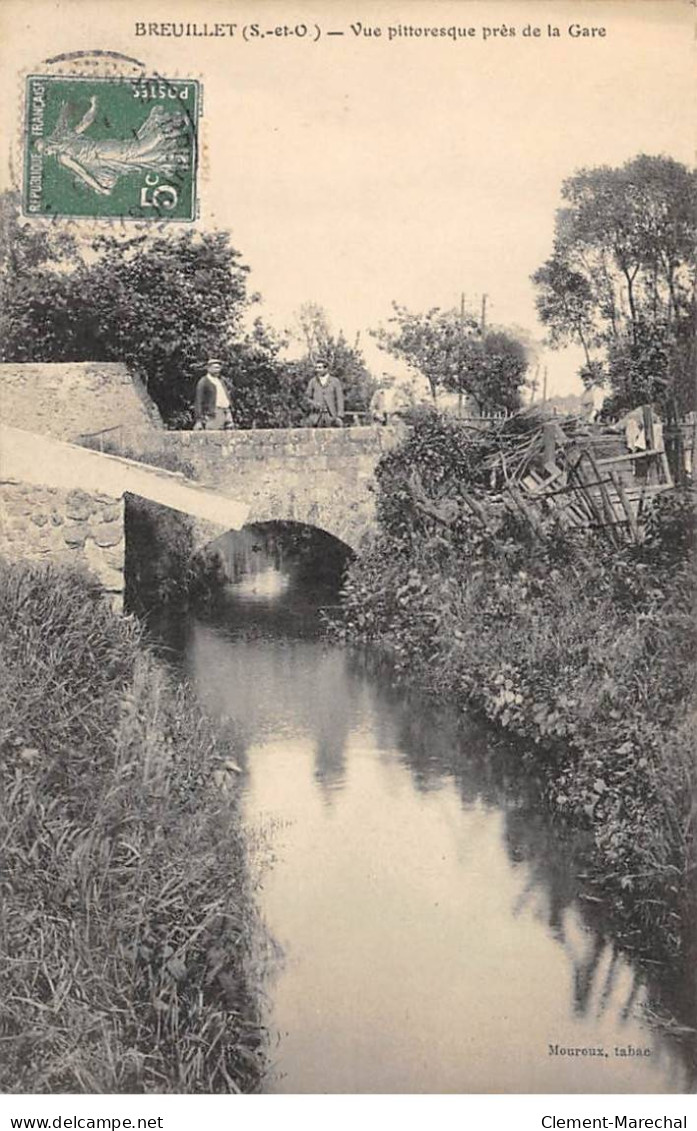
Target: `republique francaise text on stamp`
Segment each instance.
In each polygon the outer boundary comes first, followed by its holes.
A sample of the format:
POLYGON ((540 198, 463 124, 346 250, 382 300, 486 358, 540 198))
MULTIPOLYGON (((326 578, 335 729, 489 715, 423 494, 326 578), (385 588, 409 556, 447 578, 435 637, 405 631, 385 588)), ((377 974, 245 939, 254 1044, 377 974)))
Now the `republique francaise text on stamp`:
POLYGON ((27 78, 23 208, 27 216, 110 217, 141 220, 194 220, 196 213, 196 174, 200 89, 197 80, 32 75, 27 78))

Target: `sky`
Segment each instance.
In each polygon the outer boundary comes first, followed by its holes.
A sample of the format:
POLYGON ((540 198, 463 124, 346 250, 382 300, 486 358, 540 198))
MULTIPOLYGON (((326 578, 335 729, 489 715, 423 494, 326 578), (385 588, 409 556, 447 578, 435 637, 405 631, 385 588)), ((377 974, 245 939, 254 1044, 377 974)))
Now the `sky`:
MULTIPOLYGON (((228 0, 168 1, 6 0, 0 12, 7 158, 0 173, 6 185, 20 164, 22 76, 59 52, 99 47, 138 57, 153 73, 202 79, 204 91, 200 176, 201 226, 227 228, 251 271, 250 285, 264 296, 259 313, 279 330, 293 325, 297 307, 310 300, 325 307, 335 330, 343 329, 351 342, 358 333, 368 361, 377 374, 399 368, 375 346, 368 331, 389 319, 393 300, 414 310, 459 306, 462 293, 469 309, 479 312, 485 293, 490 324, 517 325, 541 339, 530 276, 550 253, 562 181, 580 167, 622 163, 643 151, 693 162, 694 80, 693 9, 686 0, 542 0, 493 0, 290 3, 232 3, 228 0), (236 21, 236 36, 176 38, 136 34, 136 23, 236 21), (475 36, 459 39, 387 35, 398 26, 472 26, 475 36), (241 28, 256 22, 262 30, 306 23, 309 37, 240 35, 241 28), (605 37, 571 37, 570 25, 605 28, 605 37), (381 37, 356 35, 358 24, 381 28, 381 37), (526 25, 542 29, 539 37, 522 35, 526 25), (515 27, 515 36, 492 33, 503 27, 515 27), (559 38, 547 35, 547 24, 560 28, 559 38), (316 23, 320 41, 309 42, 316 23)), ((545 353, 549 393, 580 391, 577 350, 545 353)))

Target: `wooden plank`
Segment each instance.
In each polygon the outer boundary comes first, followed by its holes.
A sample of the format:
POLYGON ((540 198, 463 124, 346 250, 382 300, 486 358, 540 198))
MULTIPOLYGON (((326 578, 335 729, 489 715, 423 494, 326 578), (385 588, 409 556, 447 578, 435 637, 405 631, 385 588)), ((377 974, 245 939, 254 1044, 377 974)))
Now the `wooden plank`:
POLYGON ((661 450, 661 463, 665 478, 665 484, 668 488, 673 486, 673 479, 665 450, 661 450))
POLYGON ((577 505, 585 507, 586 522, 591 523, 595 522, 597 523, 602 521, 602 517, 597 510, 593 499, 589 492, 585 491, 585 488, 579 486, 577 490, 577 505))
MULTIPOLYGON (((648 458, 656 459, 656 451, 640 451, 612 457, 604 457, 594 461, 600 466, 629 461, 648 458)), ((590 457, 590 450, 588 454, 590 457)))
POLYGON ((531 527, 536 536, 542 541, 546 540, 544 533, 542 530, 537 517, 529 506, 525 504, 520 493, 513 484, 508 484, 506 490, 531 527))
POLYGON ((569 503, 569 506, 562 512, 564 516, 567 516, 573 520, 573 525, 579 527, 588 526, 589 514, 575 501, 569 503))
POLYGON ((610 529, 610 536, 612 541, 618 545, 618 540, 615 536, 615 532, 613 528, 616 524, 617 517, 609 496, 606 485, 601 481, 601 474, 593 453, 586 449, 585 453, 586 457, 590 462, 597 476, 599 490, 606 518, 607 524, 610 529))
POLYGON ((648 486, 645 485, 633 487, 624 487, 625 493, 631 498, 641 495, 648 494, 657 494, 670 489, 670 485, 661 483, 648 486))
POLYGON ((616 472, 611 471, 610 474, 624 511, 626 515, 633 541, 638 544, 640 540, 639 530, 635 515, 620 479, 616 472))
MULTIPOLYGON (((573 493, 579 490, 578 485, 567 485, 566 487, 538 494, 534 494, 532 497, 537 500, 541 499, 545 499, 564 494, 573 493)), ((607 486, 612 484, 610 477, 602 480, 584 480, 583 482, 585 487, 595 487, 603 484, 607 486)))

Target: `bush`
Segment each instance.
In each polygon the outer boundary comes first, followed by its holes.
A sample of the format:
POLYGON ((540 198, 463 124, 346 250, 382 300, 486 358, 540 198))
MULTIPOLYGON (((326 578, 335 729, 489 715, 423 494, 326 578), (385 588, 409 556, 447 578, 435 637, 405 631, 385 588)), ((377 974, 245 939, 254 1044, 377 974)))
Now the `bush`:
POLYGON ((245 845, 234 794, 221 788, 226 745, 221 745, 185 691, 176 689, 144 646, 135 622, 115 616, 83 576, 1 563, 0 568, 0 692, 4 910, 0 922, 3 1052, 0 1082, 5 1092, 222 1092, 255 1090, 264 1067, 263 1042, 248 959, 256 929, 245 845))
POLYGON ((544 543, 535 539, 511 517, 502 516, 488 533, 466 516, 444 524, 410 504, 409 478, 416 470, 429 496, 456 499, 478 482, 477 443, 464 450, 460 425, 428 413, 402 448, 388 455, 378 470, 380 531, 377 540, 351 564, 343 594, 343 616, 337 631, 347 640, 374 644, 390 659, 397 677, 483 716, 515 738, 520 755, 543 772, 545 799, 556 821, 587 830, 590 848, 587 871, 594 898, 603 898, 624 945, 637 953, 690 969, 695 957, 695 765, 690 729, 697 718, 695 683, 694 577, 691 565, 694 527, 693 500, 676 493, 662 497, 649 518, 644 546, 616 550, 587 532, 568 533, 551 527, 544 543))

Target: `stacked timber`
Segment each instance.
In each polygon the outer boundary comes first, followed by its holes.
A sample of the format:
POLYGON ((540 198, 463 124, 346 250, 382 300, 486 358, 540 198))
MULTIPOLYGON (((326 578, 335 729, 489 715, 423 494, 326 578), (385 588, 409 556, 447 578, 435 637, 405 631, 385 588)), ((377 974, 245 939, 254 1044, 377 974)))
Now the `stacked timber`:
POLYGON ((643 406, 614 427, 591 425, 572 417, 540 421, 533 418, 502 421, 499 426, 462 434, 482 452, 475 483, 458 488, 457 498, 428 499, 417 474, 410 479, 413 504, 423 513, 449 526, 464 510, 488 528, 496 524, 503 510, 512 510, 527 523, 538 537, 544 539, 551 519, 568 528, 591 528, 599 531, 614 544, 642 541, 643 525, 650 499, 674 486, 664 447, 660 422, 655 419, 651 406, 643 406))

